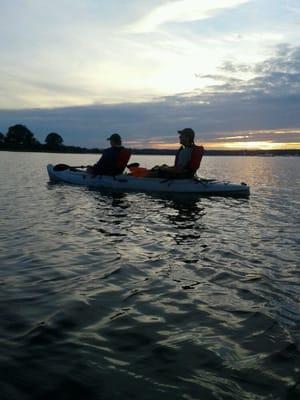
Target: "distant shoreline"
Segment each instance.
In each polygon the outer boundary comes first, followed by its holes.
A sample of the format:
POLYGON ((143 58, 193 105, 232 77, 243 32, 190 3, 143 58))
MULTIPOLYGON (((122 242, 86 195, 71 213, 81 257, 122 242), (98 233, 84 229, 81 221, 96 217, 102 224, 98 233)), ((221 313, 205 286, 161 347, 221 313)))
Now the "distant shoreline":
MULTIPOLYGON (((292 149, 288 150, 205 150, 204 156, 300 156, 300 150, 296 149, 292 149)), ((74 148, 66 146, 62 149, 50 150, 43 149, 23 148, 16 149, 8 148, 0 148, 0 151, 19 152, 51 153, 66 154, 101 154, 103 151, 103 149, 88 149, 74 148)), ((133 147, 132 152, 133 155, 175 155, 177 150, 167 149, 162 150, 154 149, 134 149, 133 147)))

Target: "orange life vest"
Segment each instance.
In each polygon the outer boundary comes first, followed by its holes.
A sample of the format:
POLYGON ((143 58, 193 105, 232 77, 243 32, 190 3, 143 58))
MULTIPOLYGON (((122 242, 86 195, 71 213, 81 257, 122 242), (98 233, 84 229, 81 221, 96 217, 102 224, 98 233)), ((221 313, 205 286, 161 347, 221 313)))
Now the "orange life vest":
POLYGON ((195 145, 193 147, 191 159, 188 164, 187 167, 187 168, 195 173, 199 168, 200 166, 204 151, 204 147, 203 146, 199 146, 195 145))
POLYGON ((116 162, 116 169, 118 174, 120 174, 124 171, 131 156, 131 151, 130 149, 122 148, 119 153, 116 162))
POLYGON ((147 168, 139 167, 129 167, 130 172, 130 176, 131 175, 135 177, 146 177, 148 176, 150 172, 147 168))

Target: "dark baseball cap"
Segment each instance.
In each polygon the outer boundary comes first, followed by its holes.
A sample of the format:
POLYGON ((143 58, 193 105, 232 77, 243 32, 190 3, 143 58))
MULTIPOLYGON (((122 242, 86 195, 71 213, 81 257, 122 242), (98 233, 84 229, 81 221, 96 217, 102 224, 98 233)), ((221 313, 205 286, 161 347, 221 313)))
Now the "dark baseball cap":
POLYGON ((190 137, 192 139, 194 139, 195 135, 195 133, 193 129, 189 128, 185 128, 181 130, 178 130, 178 133, 185 136, 190 137))
POLYGON ((108 136, 107 140, 111 140, 115 142, 121 142, 121 137, 118 133, 113 133, 109 138, 108 136))

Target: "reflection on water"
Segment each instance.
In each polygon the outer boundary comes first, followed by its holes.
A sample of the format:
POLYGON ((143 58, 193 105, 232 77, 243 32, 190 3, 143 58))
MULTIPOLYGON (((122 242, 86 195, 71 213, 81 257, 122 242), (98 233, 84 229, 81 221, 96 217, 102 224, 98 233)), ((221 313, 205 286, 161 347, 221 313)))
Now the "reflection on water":
MULTIPOLYGON (((202 174, 252 183, 253 189, 249 199, 192 197, 138 193, 102 193, 79 187, 47 183, 45 156, 26 154, 16 162, 11 154, 4 159, 6 164, 20 165, 20 169, 9 168, 9 178, 0 166, 1 200, 0 252, 1 372, 1 399, 110 399, 114 398, 131 399, 281 399, 294 400, 300 397, 300 342, 299 209, 299 178, 295 172, 299 166, 298 159, 207 157, 204 161, 202 174)), ((66 155, 67 163, 76 165, 78 156, 66 155)), ((60 155, 49 155, 49 162, 58 163, 60 155)), ((146 162, 156 164, 164 161, 149 158, 146 162)))

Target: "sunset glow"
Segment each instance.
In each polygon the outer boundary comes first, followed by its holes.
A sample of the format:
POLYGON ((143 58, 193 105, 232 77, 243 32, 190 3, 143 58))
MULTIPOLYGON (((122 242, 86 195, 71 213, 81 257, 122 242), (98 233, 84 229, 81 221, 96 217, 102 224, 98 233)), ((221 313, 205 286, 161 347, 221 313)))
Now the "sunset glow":
POLYGON ((268 141, 250 141, 248 142, 242 142, 220 143, 220 148, 229 149, 239 149, 252 150, 256 149, 265 150, 269 150, 292 149, 300 149, 300 143, 279 143, 268 141))
MULTIPOLYGON (((300 149, 300 142, 292 143, 279 143, 273 142, 255 141, 249 142, 221 142, 217 143, 213 142, 196 143, 199 145, 203 145, 206 149, 215 150, 256 150, 254 149, 263 150, 273 150, 296 149, 300 149)), ((177 143, 151 143, 150 148, 165 149, 177 149, 180 145, 177 143)))
MULTIPOLYGON (((205 138, 205 133, 200 132, 196 134, 196 143, 200 145, 201 143, 207 150, 271 150, 300 149, 300 129, 293 129, 262 130, 243 131, 235 132, 225 134, 217 133, 215 134, 216 138, 210 141, 205 138)), ((130 146, 141 148, 172 149, 176 149, 180 146, 179 141, 175 141, 177 137, 175 132, 174 136, 168 136, 154 137, 148 140, 140 140, 126 142, 130 146)))

